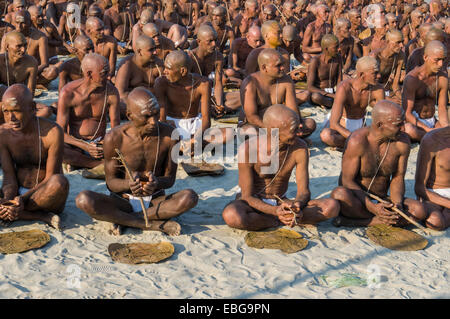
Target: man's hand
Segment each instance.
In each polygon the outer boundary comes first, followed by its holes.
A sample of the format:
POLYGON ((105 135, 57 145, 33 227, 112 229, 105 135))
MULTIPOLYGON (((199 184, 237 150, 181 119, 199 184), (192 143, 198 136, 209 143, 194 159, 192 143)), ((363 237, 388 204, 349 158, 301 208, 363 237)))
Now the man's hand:
POLYGON ((103 148, 95 143, 91 142, 92 143, 88 143, 85 149, 93 158, 98 159, 102 159, 103 157, 103 148))
POLYGON ((149 179, 148 182, 145 182, 142 189, 143 189, 143 195, 145 196, 149 196, 153 194, 158 188, 158 181, 156 176, 154 176, 152 172, 149 172, 148 177, 149 175, 149 179))
POLYGON ((134 177, 134 179, 129 181, 129 186, 133 196, 142 197, 144 192, 142 186, 141 182, 137 174, 135 172, 134 177))
POLYGON ((299 203, 296 202, 292 205, 286 202, 277 207, 277 214, 278 218, 283 224, 288 226, 293 227, 297 224, 302 217, 302 212, 301 214, 299 203), (290 209, 292 209, 295 213, 294 215, 290 209))
POLYGON ((0 219, 1 219, 9 221, 14 221, 18 219, 21 212, 23 211, 24 207, 23 201, 21 197, 20 196, 16 196, 13 201, 17 203, 17 204, 5 206, 3 205, 8 201, 3 201, 3 202, 0 207, 0 219))
POLYGON ((380 203, 382 202, 375 204, 374 214, 384 223, 389 225, 393 225, 397 223, 399 218, 398 214, 387 209, 392 207, 395 206, 391 203, 380 203))

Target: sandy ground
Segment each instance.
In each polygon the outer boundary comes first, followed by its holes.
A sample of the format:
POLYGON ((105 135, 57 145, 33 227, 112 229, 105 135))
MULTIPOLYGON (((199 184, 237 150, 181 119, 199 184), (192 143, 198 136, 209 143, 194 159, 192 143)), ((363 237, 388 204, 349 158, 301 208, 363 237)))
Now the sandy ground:
MULTIPOLYGON (((201 197, 197 206, 176 219, 182 226, 182 235, 172 238, 157 232, 145 232, 128 228, 122 236, 116 237, 108 234, 104 223, 94 221, 75 206, 74 198, 84 189, 107 193, 105 182, 81 178, 81 172, 72 172, 66 175, 70 182, 70 193, 62 218, 63 231, 59 232, 42 223, 16 222, 8 228, 1 228, 0 232, 42 229, 51 236, 51 242, 41 249, 30 251, 22 254, 0 255, 0 298, 7 298, 446 298, 450 297, 449 263, 450 259, 448 230, 429 238, 428 248, 415 252, 396 252, 377 246, 368 239, 364 229, 336 228, 329 221, 311 229, 294 228, 310 240, 307 248, 300 252, 288 255, 276 250, 259 250, 248 247, 244 242, 245 231, 234 230, 225 225, 221 215, 222 208, 234 197, 237 190, 238 174, 236 163, 225 164, 226 170, 225 176, 191 178, 179 167, 176 183, 168 193, 187 188, 193 188, 201 197), (124 243, 141 242, 155 243, 160 241, 170 241, 175 247, 175 254, 163 263, 143 265, 129 265, 114 263, 107 252, 108 244, 116 242, 124 243), (380 284, 366 285, 369 280, 379 277, 380 284)), ((311 138, 313 145, 310 150, 310 188, 314 198, 336 187, 341 165, 341 153, 327 149, 319 140, 319 128, 311 138)), ((417 144, 412 147, 406 178, 406 196, 415 198, 413 190, 415 166, 418 149, 417 144)), ((320 127, 326 113, 320 108, 309 108, 320 127)), ((57 99, 57 92, 45 92, 38 100, 49 104, 57 99)), ((296 190, 294 175, 291 175, 288 197, 294 197, 296 190)))

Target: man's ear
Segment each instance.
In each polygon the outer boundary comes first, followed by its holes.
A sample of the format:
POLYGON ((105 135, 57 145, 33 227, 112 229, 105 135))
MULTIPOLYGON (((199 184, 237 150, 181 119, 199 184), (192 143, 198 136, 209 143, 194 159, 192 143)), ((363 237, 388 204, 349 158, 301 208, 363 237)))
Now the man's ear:
POLYGON ((92 79, 92 71, 87 71, 87 74, 86 74, 89 79, 92 79))
POLYGON ((180 68, 180 72, 183 78, 185 76, 188 74, 188 69, 186 67, 182 67, 180 68))

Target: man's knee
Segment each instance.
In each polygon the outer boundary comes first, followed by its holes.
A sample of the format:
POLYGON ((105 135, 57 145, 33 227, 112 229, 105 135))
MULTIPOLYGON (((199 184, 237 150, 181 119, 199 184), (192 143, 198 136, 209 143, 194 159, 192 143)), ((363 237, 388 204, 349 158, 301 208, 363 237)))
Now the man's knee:
POLYGON ((331 137, 331 129, 329 128, 325 128, 321 131, 320 136, 321 141, 328 145, 332 143, 330 143, 331 137))
POLYGON ((409 213, 413 216, 418 220, 423 220, 427 218, 427 214, 426 210, 424 206, 421 202, 414 200, 409 200, 408 203, 408 209, 409 213))
POLYGON ((312 92, 314 93, 311 93, 310 98, 312 102, 316 104, 320 104, 321 103, 323 98, 322 94, 316 92, 312 92))
POLYGON ((66 177, 62 174, 54 174, 49 178, 48 183, 48 187, 47 192, 52 193, 57 193, 63 195, 67 195, 69 191, 69 183, 66 177))
POLYGON ((59 70, 57 66, 52 65, 48 67, 42 72, 42 76, 46 79, 50 81, 51 81, 57 78, 59 74, 59 70))
POLYGON ((437 211, 432 211, 429 216, 426 220, 426 226, 429 228, 434 229, 432 230, 442 231, 446 229, 445 220, 445 219, 442 213, 437 211))
POLYGON ((224 209, 222 213, 222 216, 225 222, 229 227, 242 229, 247 227, 246 226, 246 222, 242 215, 239 212, 238 207, 236 201, 229 203, 224 209))
POLYGON ((93 197, 94 192, 87 190, 83 190, 76 196, 75 201, 77 207, 81 210, 87 213, 89 213, 93 212, 93 207, 95 203, 95 201, 93 197))
POLYGON ((346 188, 342 186, 337 186, 331 193, 331 198, 332 198, 339 201, 345 201, 350 197, 352 196, 351 191, 346 188))
POLYGON ((198 201, 198 196, 196 192, 191 189, 186 189, 179 192, 179 196, 177 204, 175 208, 176 213, 177 212, 183 212, 188 210, 191 209, 197 205, 198 201))
POLYGON ((303 124, 306 129, 308 132, 312 132, 315 131, 316 127, 316 123, 314 119, 310 118, 305 118, 307 119, 303 119, 303 124))
POLYGON ((334 218, 338 216, 340 210, 340 206, 339 202, 335 199, 331 198, 324 199, 324 201, 325 201, 322 214, 328 219, 334 218))

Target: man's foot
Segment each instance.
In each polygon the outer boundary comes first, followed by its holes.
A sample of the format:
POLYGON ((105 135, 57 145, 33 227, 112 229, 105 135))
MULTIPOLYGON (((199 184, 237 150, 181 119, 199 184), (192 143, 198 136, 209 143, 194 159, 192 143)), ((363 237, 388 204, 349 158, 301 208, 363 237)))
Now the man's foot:
POLYGON ((176 236, 180 235, 181 231, 181 227, 180 224, 174 221, 169 220, 163 221, 158 221, 150 221, 149 223, 149 227, 145 230, 155 230, 163 232, 168 235, 171 236, 176 236))
POLYGON ((55 214, 51 213, 49 213, 49 220, 47 221, 48 225, 56 229, 57 230, 61 230, 61 228, 60 221, 61 221, 59 216, 55 214))
POLYGON ((105 174, 104 165, 103 163, 91 169, 85 169, 82 171, 82 175, 84 178, 93 179, 97 179, 104 180, 105 178, 105 174))
POLYGON ((119 236, 122 234, 122 226, 117 224, 111 223, 110 228, 108 231, 108 232, 110 235, 119 236))

